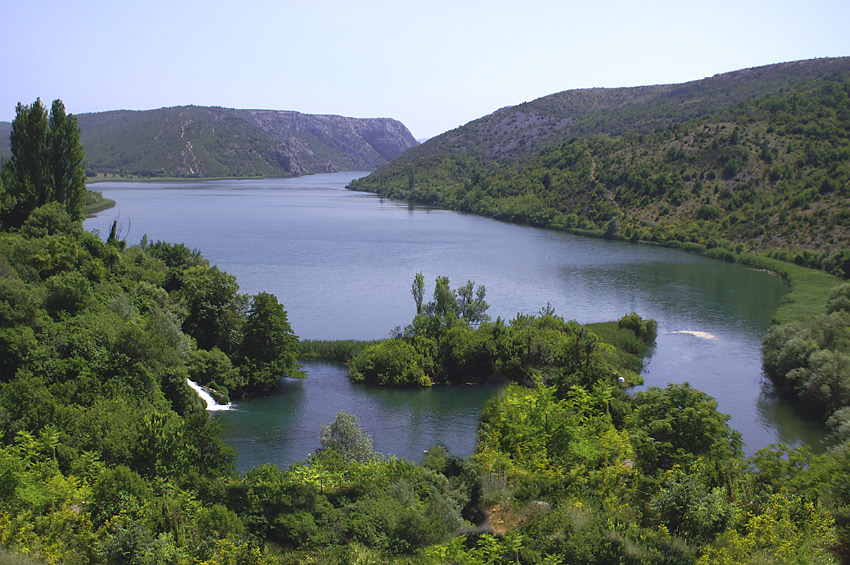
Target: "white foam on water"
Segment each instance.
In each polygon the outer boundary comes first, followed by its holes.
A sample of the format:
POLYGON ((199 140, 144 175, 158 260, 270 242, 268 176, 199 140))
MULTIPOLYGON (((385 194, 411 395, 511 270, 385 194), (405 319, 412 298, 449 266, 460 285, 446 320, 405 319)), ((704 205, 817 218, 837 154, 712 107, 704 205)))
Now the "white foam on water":
POLYGON ((669 333, 674 334, 686 334, 694 336, 698 338, 709 340, 719 340, 718 337, 710 333, 701 331, 689 330, 670 331, 669 333))
POLYGON ((205 403, 208 411, 223 411, 231 409, 231 403, 225 404, 220 404, 205 390, 199 385, 190 379, 186 379, 189 385, 205 403))

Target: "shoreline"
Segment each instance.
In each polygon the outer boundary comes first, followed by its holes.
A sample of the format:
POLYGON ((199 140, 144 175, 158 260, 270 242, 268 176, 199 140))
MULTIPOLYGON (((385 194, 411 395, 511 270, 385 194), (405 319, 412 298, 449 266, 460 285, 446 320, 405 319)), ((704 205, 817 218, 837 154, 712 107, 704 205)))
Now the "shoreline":
POLYGON ((619 236, 605 237, 605 230, 569 229, 550 224, 546 225, 523 222, 515 222, 493 216, 417 203, 416 201, 391 198, 372 191, 361 189, 347 185, 347 190, 372 194, 387 199, 414 205, 462 213, 466 213, 511 224, 550 230, 561 233, 584 237, 674 249, 710 258, 739 264, 772 273, 788 285, 789 291, 783 298, 782 302, 772 317, 772 324, 787 323, 791 321, 804 322, 825 312, 826 300, 831 288, 847 282, 839 277, 823 271, 772 258, 764 254, 743 250, 737 251, 722 247, 709 248, 697 243, 674 241, 631 240, 619 236))
MULTIPOLYGON (((309 175, 293 175, 287 175, 289 176, 277 175, 236 176, 196 177, 155 177, 125 176, 116 175, 111 177, 103 176, 87 177, 86 182, 86 186, 106 182, 136 182, 140 183, 153 182, 185 182, 206 181, 229 180, 255 180, 279 178, 281 179, 296 178, 309 175)), ((312 174, 321 174, 319 173, 309 173, 312 174)))

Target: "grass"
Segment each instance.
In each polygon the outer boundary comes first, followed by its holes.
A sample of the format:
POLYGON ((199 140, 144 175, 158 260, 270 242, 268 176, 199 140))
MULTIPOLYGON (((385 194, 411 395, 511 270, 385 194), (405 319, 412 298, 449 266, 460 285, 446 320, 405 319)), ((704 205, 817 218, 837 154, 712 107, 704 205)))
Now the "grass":
POLYGON ((792 322, 807 324, 816 317, 826 312, 826 304, 831 289, 844 283, 843 279, 820 270, 802 267, 794 264, 754 254, 743 254, 732 257, 737 262, 757 268, 765 269, 775 273, 789 284, 789 290, 783 298, 781 304, 772 317, 772 324, 784 324, 792 322))
POLYGON ((322 360, 335 361, 346 364, 356 355, 368 346, 377 342, 373 341, 347 340, 302 340, 299 344, 299 351, 298 355, 300 360, 322 360))
POLYGON ((89 190, 86 197, 86 201, 83 208, 83 212, 86 217, 91 216, 101 211, 111 208, 115 205, 115 201, 107 198, 103 197, 102 193, 89 190))
POLYGON ((43 562, 21 554, 11 552, 5 549, 0 549, 0 563, 7 565, 43 565, 43 562))

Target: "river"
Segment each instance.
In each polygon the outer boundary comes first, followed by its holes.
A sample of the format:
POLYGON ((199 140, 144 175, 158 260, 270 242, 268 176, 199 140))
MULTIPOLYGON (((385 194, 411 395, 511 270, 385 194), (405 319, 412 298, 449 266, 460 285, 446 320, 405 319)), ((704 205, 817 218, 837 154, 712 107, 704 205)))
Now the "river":
MULTIPOLYGON (((200 250, 213 264, 236 276, 242 293, 272 292, 285 305, 293 330, 302 339, 378 339, 411 320, 415 306, 409 290, 415 273, 423 272, 429 294, 436 276, 448 276, 455 288, 470 279, 486 287, 491 316, 510 320, 518 313, 535 313, 549 302, 560 316, 584 323, 616 319, 632 311, 659 321, 659 338, 644 372, 647 387, 686 381, 717 398, 720 411, 731 415, 730 424, 742 433, 747 454, 775 442, 819 446, 822 429, 799 418, 791 407, 775 397, 761 373, 760 342, 787 287, 767 272, 665 248, 578 237, 449 211, 417 207, 343 189, 350 180, 366 173, 351 172, 285 179, 125 183, 103 182, 92 187, 118 203, 83 224, 105 236, 115 219, 128 245, 143 238, 181 243, 200 250)), ((283 466, 304 458, 318 443, 318 428, 344 409, 357 415, 381 452, 417 460, 430 445, 443 442, 454 455, 468 456, 473 450, 480 406, 498 389, 494 386, 392 391, 348 384, 344 366, 308 362, 306 381, 284 380, 281 390, 269 396, 235 403, 233 410, 214 413, 222 421, 225 441, 238 449, 240 470, 268 461, 283 466)))

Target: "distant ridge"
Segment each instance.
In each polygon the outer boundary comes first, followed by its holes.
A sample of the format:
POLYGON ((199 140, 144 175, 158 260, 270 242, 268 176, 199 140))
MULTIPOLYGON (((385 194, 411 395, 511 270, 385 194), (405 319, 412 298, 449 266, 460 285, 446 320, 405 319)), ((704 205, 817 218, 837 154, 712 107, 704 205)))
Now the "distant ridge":
POLYGON ((576 138, 599 134, 618 136, 627 132, 648 133, 660 127, 714 114, 744 100, 780 93, 814 81, 850 72, 850 56, 789 62, 735 71, 681 84, 612 88, 590 88, 564 91, 514 106, 506 107, 428 140, 388 166, 385 170, 412 165, 423 159, 452 154, 476 157, 485 162, 531 154, 542 148, 576 138))
MULTIPOLYGON (((147 111, 120 110, 77 115, 90 176, 106 174, 147 178, 165 177, 190 178, 271 176, 288 176, 346 170, 374 170, 418 143, 400 121, 386 118, 362 119, 331 115, 312 115, 291 111, 229 109, 216 107, 181 106, 147 111)), ((0 123, 0 158, 9 155, 10 123, 0 123)))

